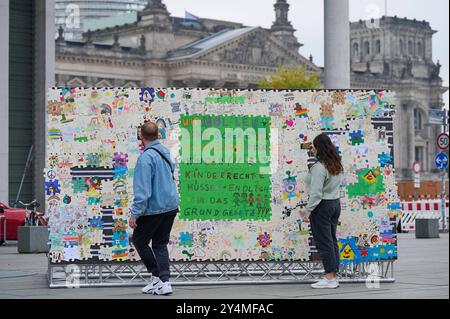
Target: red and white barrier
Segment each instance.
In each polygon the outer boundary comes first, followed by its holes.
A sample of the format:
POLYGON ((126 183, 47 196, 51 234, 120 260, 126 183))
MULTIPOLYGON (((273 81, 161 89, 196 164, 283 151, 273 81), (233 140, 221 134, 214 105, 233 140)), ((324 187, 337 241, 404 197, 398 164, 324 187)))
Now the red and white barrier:
MULTIPOLYGON (((402 210, 403 212, 400 220, 401 222, 401 227, 402 231, 415 231, 415 218, 432 219, 439 219, 439 226, 441 227, 442 223, 441 206, 441 200, 419 200, 421 201, 406 202, 402 202, 402 210)), ((448 230, 449 224, 449 202, 450 201, 446 200, 446 226, 448 230)))

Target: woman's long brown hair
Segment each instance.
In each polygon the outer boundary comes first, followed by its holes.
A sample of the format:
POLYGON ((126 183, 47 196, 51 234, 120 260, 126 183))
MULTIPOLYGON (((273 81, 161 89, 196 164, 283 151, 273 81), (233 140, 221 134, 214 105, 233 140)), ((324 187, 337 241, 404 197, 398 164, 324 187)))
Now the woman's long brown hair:
POLYGON ((336 147, 332 142, 328 135, 322 133, 313 140, 313 144, 317 152, 316 156, 317 160, 323 164, 332 175, 337 175, 343 171, 343 167, 341 162, 341 158, 338 153, 336 147))

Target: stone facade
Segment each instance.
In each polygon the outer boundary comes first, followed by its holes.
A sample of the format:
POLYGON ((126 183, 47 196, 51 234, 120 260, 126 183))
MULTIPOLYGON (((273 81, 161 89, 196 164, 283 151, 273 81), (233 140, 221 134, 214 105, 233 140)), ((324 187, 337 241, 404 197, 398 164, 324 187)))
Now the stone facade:
POLYGON ((396 92, 398 110, 394 128, 395 161, 397 178, 401 180, 412 180, 412 164, 414 160, 419 160, 422 164, 422 180, 437 180, 439 176, 434 170, 434 158, 438 150, 435 144, 435 138, 442 127, 428 124, 428 108, 434 108, 441 109, 443 105, 443 94, 447 91, 439 75, 440 71, 440 63, 433 63, 432 50, 432 36, 435 32, 426 21, 420 21, 394 17, 384 17, 377 20, 362 21, 351 23, 351 47, 352 87, 357 88, 368 88, 366 87, 389 89, 396 92))
MULTIPOLYGON (((289 5, 286 0, 277 0, 275 6, 276 20, 271 28, 247 27, 239 23, 206 19, 186 19, 171 17, 162 0, 149 0, 146 8, 140 13, 136 23, 85 32, 83 41, 65 41, 62 28, 56 43, 56 81, 58 86, 112 86, 200 87, 255 88, 262 77, 273 75, 278 66, 285 64, 293 66, 302 65, 310 73, 323 71, 310 60, 300 55, 298 50, 301 45, 294 35, 295 31, 288 19, 289 5)), ((428 23, 393 17, 386 17, 380 20, 351 22, 351 82, 353 88, 375 88, 390 89, 397 92, 399 111, 395 121, 394 135, 396 175, 401 180, 412 179, 411 166, 417 156, 423 164, 423 179, 437 179, 438 175, 433 172, 433 159, 437 150, 433 141, 439 128, 435 126, 426 126, 428 107, 441 108, 443 104, 442 94, 448 89, 442 86, 442 80, 439 76, 440 66, 434 63, 432 57, 432 37, 434 32, 428 23)))
POLYGON ((278 0, 275 6, 277 17, 271 30, 258 27, 247 27, 239 23, 206 19, 183 19, 170 16, 165 5, 159 0, 151 0, 145 9, 140 13, 136 22, 132 24, 85 32, 83 41, 65 41, 62 28, 56 42, 57 62, 57 75, 56 80, 58 85, 83 86, 138 86, 149 85, 163 87, 173 86, 180 87, 207 87, 256 88, 260 79, 275 73, 278 66, 285 64, 294 66, 303 65, 310 73, 320 72, 320 68, 299 54, 298 49, 301 45, 294 36, 295 31, 287 18, 290 5, 284 0, 278 0))

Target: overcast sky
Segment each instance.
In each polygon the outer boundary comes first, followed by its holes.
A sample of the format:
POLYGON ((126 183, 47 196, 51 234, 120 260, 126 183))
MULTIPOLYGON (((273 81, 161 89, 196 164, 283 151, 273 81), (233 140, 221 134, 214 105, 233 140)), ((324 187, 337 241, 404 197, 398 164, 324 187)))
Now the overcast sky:
MULTIPOLYGON (((387 13, 391 16, 407 17, 411 19, 426 20, 430 22, 432 28, 437 31, 433 38, 433 58, 435 62, 439 59, 443 66, 441 73, 447 87, 449 82, 449 0, 350 0, 350 20, 355 21, 372 17, 376 18, 385 14, 387 1, 387 13)), ((273 4, 277 1, 271 0, 163 0, 172 15, 183 17, 186 10, 195 15, 201 17, 219 19, 230 21, 240 22, 250 26, 270 27, 275 18, 273 4)), ((291 4, 289 17, 295 29, 297 29, 296 35, 303 46, 299 52, 306 57, 312 54, 316 64, 323 66, 323 0, 287 0, 291 4)), ((447 108, 449 94, 447 93, 445 97, 447 108)))

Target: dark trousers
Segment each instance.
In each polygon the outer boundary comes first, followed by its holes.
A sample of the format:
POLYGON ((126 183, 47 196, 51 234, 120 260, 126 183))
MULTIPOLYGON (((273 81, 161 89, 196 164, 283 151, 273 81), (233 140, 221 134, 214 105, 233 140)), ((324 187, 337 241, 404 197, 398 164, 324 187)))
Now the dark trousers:
POLYGON ((171 212, 154 215, 142 216, 137 219, 137 226, 134 230, 132 240, 134 245, 148 272, 154 276, 158 277, 164 282, 169 281, 170 274, 169 263, 169 255, 167 246, 169 242, 171 230, 178 210, 176 210, 171 212), (151 240, 151 249, 149 246, 151 240))
POLYGON ((339 260, 340 258, 338 244, 336 236, 336 231, 341 210, 340 199, 334 200, 322 200, 316 208, 312 212, 310 218, 311 228, 315 244, 323 263, 325 273, 339 272, 339 260))

